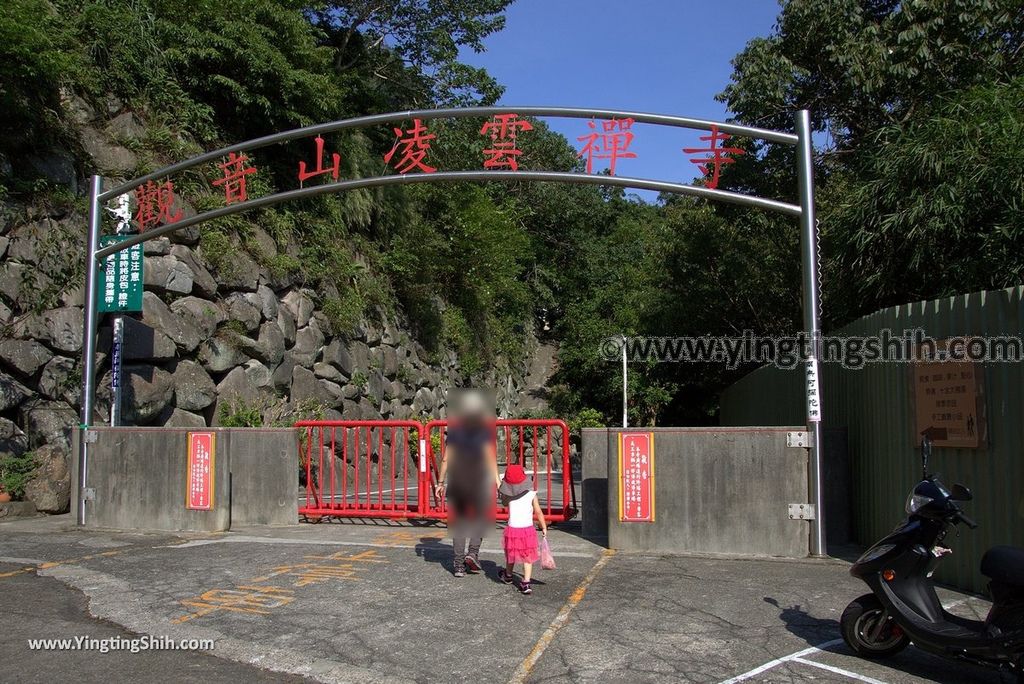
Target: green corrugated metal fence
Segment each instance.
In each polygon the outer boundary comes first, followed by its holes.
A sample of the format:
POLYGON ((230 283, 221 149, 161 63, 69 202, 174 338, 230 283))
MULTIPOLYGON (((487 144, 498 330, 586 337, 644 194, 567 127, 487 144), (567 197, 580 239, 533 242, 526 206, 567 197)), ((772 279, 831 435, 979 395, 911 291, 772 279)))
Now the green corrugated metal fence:
MULTIPOLYGON (((868 545, 888 532, 902 516, 905 497, 920 475, 920 453, 915 447, 911 371, 906 363, 871 363, 859 370, 845 369, 837 364, 825 364, 822 374, 825 427, 847 427, 852 473, 854 534, 859 542, 868 545)), ((936 448, 930 467, 949 485, 959 481, 971 487, 976 498, 966 508, 981 526, 975 531, 965 530, 948 540, 955 553, 940 566, 938 579, 965 589, 983 591, 985 582, 977 570, 983 551, 993 544, 1024 546, 1024 363, 988 363, 982 365, 982 389, 987 419, 987 443, 978 449, 936 448)), ((839 337, 874 336, 886 328, 896 333, 920 328, 933 339, 961 336, 1024 336, 1024 286, 1003 290, 975 293, 889 308, 859 319, 832 334, 839 337)), ((804 420, 802 373, 765 367, 743 378, 722 393, 722 425, 770 425, 801 424, 804 420)))

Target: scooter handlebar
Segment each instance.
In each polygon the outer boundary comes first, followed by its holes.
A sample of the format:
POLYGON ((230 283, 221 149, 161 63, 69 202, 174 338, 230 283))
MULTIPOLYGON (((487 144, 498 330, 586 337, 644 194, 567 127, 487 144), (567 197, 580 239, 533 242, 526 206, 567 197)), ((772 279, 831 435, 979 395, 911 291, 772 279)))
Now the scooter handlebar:
POLYGON ((964 523, 971 529, 975 529, 979 526, 974 520, 967 516, 961 511, 957 511, 955 515, 955 521, 964 523))

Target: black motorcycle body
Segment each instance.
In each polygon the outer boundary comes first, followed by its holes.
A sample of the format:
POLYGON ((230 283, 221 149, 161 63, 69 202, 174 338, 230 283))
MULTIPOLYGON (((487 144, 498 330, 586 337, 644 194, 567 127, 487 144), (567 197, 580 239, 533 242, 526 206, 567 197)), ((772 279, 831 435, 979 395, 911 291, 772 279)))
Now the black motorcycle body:
POLYGON ((993 606, 984 620, 972 620, 952 614, 942 607, 931 578, 942 557, 951 551, 941 546, 948 532, 957 524, 977 527, 963 512, 957 502, 970 500, 971 492, 961 485, 955 485, 951 493, 935 476, 927 475, 916 486, 907 501, 908 517, 889 534, 866 551, 850 569, 850 574, 864 581, 873 592, 854 600, 844 612, 841 622, 844 640, 859 655, 872 658, 888 657, 900 651, 909 643, 931 653, 1011 670, 1024 682, 1024 549, 1005 546, 993 547, 984 554, 980 570, 988 578, 993 606))

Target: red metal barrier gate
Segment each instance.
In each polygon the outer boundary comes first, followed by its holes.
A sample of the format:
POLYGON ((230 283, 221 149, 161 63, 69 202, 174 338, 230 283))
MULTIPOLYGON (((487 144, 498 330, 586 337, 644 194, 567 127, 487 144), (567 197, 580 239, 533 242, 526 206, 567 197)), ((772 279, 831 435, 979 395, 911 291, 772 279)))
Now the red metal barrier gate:
MULTIPOLYGON (((298 421, 301 472, 306 487, 299 504, 299 514, 308 518, 328 516, 405 519, 443 519, 447 517, 445 502, 434 495, 441 455, 444 449, 447 421, 432 421, 424 426, 415 421, 344 421, 298 421)), ((493 440, 500 470, 510 463, 521 463, 527 471, 547 519, 553 523, 571 519, 577 511, 570 460, 569 430, 562 420, 497 420, 493 440)), ((507 510, 496 508, 497 519, 507 519, 507 510)))
POLYGON ((342 516, 400 518, 417 517, 424 499, 421 492, 423 479, 420 475, 419 458, 422 426, 416 421, 300 421, 295 426, 302 429, 299 438, 301 472, 304 472, 305 494, 300 502, 299 513, 306 516, 342 516))

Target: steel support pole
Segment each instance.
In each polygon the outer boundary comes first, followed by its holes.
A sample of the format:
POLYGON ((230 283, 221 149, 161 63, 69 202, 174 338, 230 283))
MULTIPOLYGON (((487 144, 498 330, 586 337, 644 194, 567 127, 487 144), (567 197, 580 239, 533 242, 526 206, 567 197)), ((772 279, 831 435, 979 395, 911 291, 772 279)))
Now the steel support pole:
POLYGON ((89 199, 88 228, 85 253, 86 265, 86 279, 85 284, 82 365, 82 388, 78 460, 77 470, 79 491, 78 498, 77 525, 84 525, 86 521, 86 501, 88 458, 88 444, 87 433, 92 420, 95 372, 95 349, 98 321, 97 282, 99 265, 95 255, 99 248, 99 238, 101 230, 101 220, 99 196, 102 192, 102 178, 94 174, 91 178, 89 199))
POLYGON ((807 419, 807 430, 810 438, 809 453, 809 491, 811 502, 814 506, 814 516, 810 525, 810 552, 812 556, 826 556, 822 429, 821 417, 822 401, 820 374, 821 342, 818 238, 814 199, 812 132, 809 110, 800 110, 795 115, 795 129, 798 137, 797 150, 797 166, 799 186, 802 270, 803 327, 811 342, 805 362, 805 380, 807 419))
POLYGON ((623 398, 622 428, 628 428, 628 369, 627 346, 627 339, 625 335, 622 336, 622 364, 623 398))

